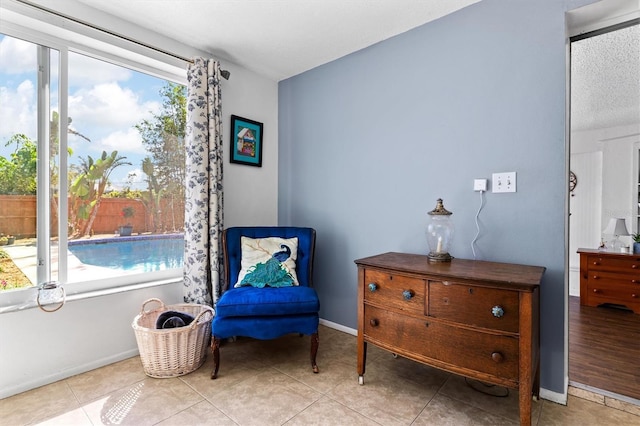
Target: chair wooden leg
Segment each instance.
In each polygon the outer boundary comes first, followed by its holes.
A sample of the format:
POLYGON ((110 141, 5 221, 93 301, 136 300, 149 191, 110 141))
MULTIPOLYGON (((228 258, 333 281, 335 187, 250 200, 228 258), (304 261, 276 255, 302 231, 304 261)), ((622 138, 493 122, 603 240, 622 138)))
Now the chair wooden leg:
POLYGON ((213 359, 214 365, 213 370, 211 375, 211 379, 217 379, 217 373, 218 375, 220 355, 219 357, 220 338, 214 336, 211 343, 211 346, 213 354, 213 359))
POLYGON ((316 358, 319 345, 319 336, 317 332, 311 335, 311 346, 310 357, 312 368, 313 373, 318 373, 319 371, 316 361, 316 358))

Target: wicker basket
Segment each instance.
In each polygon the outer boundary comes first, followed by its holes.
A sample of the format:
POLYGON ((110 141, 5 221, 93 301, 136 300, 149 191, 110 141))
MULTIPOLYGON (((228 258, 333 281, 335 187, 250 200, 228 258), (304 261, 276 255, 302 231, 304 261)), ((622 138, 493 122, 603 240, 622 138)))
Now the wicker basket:
POLYGON ((209 306, 197 304, 185 304, 165 305, 161 300, 153 298, 143 303, 140 314, 135 317, 132 326, 134 330, 144 371, 148 376, 156 378, 168 378, 184 375, 196 370, 203 364, 211 337, 211 321, 214 315, 214 310, 209 306), (194 321, 187 326, 167 329, 156 329, 156 321, 159 315, 167 310, 172 310, 186 313, 195 317, 194 321), (147 311, 146 306, 153 302, 160 304, 157 308, 147 311))

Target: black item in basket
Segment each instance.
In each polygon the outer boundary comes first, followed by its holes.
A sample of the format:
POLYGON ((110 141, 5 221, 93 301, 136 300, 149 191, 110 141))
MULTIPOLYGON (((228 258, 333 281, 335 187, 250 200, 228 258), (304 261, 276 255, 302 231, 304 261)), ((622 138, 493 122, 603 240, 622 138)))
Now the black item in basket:
POLYGON ((190 324, 194 320, 193 316, 186 313, 175 311, 170 310, 164 312, 159 315, 156 321, 156 329, 167 329, 172 328, 183 327, 190 324))

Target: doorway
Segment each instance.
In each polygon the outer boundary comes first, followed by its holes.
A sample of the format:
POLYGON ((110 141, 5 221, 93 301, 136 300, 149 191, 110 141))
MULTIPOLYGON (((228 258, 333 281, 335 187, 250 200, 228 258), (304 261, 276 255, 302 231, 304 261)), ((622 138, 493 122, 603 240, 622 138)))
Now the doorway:
MULTIPOLYGON (((577 250, 581 248, 596 249, 603 243, 610 246, 612 236, 603 234, 603 230, 611 218, 624 217, 630 234, 639 232, 639 209, 637 197, 640 181, 637 159, 640 145, 640 89, 637 77, 640 73, 640 19, 636 18, 613 25, 600 27, 571 38, 571 113, 570 160, 571 179, 569 203, 569 346, 569 385, 631 402, 640 405, 640 372, 636 363, 640 356, 640 315, 617 308, 580 306, 580 262, 577 250)), ((626 236, 622 238, 624 245, 630 245, 630 237, 626 236)))

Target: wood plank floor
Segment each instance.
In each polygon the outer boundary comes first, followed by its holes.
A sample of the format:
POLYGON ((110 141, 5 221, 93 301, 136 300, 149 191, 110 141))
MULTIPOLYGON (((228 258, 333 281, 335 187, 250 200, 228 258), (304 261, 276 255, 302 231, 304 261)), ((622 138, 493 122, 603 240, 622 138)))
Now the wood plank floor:
POLYGON ((569 380, 575 382, 640 400, 640 315, 627 311, 613 308, 580 306, 579 297, 570 296, 569 305, 569 380))

